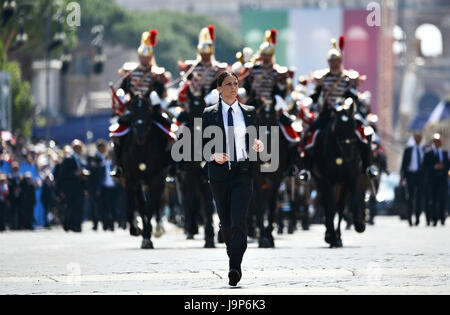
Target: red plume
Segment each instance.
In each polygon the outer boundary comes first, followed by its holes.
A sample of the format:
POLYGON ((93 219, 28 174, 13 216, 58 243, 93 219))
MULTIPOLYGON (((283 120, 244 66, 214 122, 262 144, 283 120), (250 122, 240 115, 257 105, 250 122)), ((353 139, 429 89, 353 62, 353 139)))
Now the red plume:
POLYGON ((278 31, 276 29, 272 29, 271 32, 271 40, 273 45, 276 45, 277 41, 277 37, 278 31))
POLYGON ((339 39, 339 48, 342 52, 344 50, 345 44, 345 38, 344 36, 340 36, 339 39))
POLYGON ((158 31, 154 29, 149 31, 150 35, 150 42, 151 46, 155 47, 157 43, 157 39, 158 31))
POLYGON ((215 27, 214 25, 210 25, 206 28, 208 28, 210 35, 212 41, 215 41, 215 27))

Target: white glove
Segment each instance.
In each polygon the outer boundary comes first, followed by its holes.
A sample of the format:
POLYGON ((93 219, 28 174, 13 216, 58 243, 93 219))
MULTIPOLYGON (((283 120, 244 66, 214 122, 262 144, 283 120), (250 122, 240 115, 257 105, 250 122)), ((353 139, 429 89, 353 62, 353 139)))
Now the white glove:
POLYGON ((150 100, 153 106, 161 104, 161 100, 157 92, 156 91, 152 91, 150 94, 150 100))
POLYGON ((206 106, 209 106, 215 104, 219 102, 219 93, 217 89, 213 89, 209 94, 205 96, 204 101, 205 99, 206 106))
POLYGON ((276 103, 275 108, 276 111, 283 110, 287 109, 288 105, 286 101, 280 96, 279 95, 275 95, 275 99, 276 103))

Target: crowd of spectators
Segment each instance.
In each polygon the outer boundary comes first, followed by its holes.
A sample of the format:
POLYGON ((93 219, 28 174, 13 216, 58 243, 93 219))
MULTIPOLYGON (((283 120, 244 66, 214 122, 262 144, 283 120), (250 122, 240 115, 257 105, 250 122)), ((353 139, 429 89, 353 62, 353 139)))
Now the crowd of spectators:
MULTIPOLYGON (((73 149, 70 145, 59 146, 54 142, 37 141, 27 140, 20 135, 14 135, 7 131, 1 131, 0 146, 0 232, 8 230, 32 230, 38 227, 51 228, 51 226, 63 225, 67 215, 68 201, 64 192, 63 181, 59 179, 65 176, 58 171, 65 160, 73 155, 73 149)), ((83 190, 85 197, 81 206, 82 221, 92 220, 94 230, 98 229, 98 223, 102 221, 104 230, 113 230, 116 222, 120 228, 126 228, 123 191, 119 183, 107 177, 108 191, 114 190, 115 194, 108 194, 109 196, 113 195, 116 200, 108 200, 108 210, 102 204, 102 191, 106 173, 105 162, 110 170, 112 161, 110 154, 111 150, 109 142, 101 141, 104 148, 102 156, 98 149, 100 143, 95 143, 87 146, 81 158, 84 167, 95 175, 87 177, 87 183, 83 190), (95 157, 100 157, 101 163, 90 163, 90 161, 96 161, 95 157)))

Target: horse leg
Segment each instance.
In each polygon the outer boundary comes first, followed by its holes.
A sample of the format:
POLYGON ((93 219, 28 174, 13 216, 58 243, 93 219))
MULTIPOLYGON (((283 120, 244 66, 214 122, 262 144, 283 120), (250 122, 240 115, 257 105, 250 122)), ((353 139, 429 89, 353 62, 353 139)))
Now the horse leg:
POLYGON ((343 245, 341 237, 341 223, 344 215, 344 211, 346 202, 346 197, 347 195, 345 191, 342 191, 337 205, 338 215, 338 226, 336 232, 336 247, 343 247, 343 245))
POLYGON ((259 235, 258 244, 259 248, 271 248, 270 243, 265 234, 264 220, 265 212, 265 208, 266 204, 264 196, 262 192, 261 186, 255 182, 255 190, 252 199, 252 203, 256 213, 256 223, 259 231, 259 235))
POLYGON ((356 180, 352 187, 351 194, 350 211, 353 215, 353 219, 355 227, 355 230, 359 233, 363 233, 365 230, 364 199, 365 193, 364 186, 361 180, 356 180))
POLYGON ((279 185, 274 185, 269 194, 268 199, 269 214, 268 215, 268 225, 265 231, 266 236, 269 240, 271 247, 273 248, 275 247, 274 240, 272 233, 274 228, 273 226, 277 212, 277 200, 279 185))
POLYGON ((151 240, 151 225, 150 219, 148 213, 148 192, 146 187, 139 185, 136 191, 136 196, 139 212, 141 216, 142 220, 143 228, 143 232, 142 234, 143 238, 141 246, 142 249, 153 249, 153 244, 151 240))
MULTIPOLYGON (((149 208, 148 206, 149 212, 148 212, 150 223, 150 231, 152 231, 152 227, 151 222, 152 216, 157 214, 161 212, 162 208, 162 197, 165 187, 165 177, 163 177, 151 184, 151 188, 149 191, 149 208)), ((161 237, 164 232, 164 230, 160 222, 157 221, 157 224, 155 229, 154 236, 157 238, 161 237)))
POLYGON ((142 231, 138 228, 135 217, 136 204, 135 200, 136 196, 135 191, 136 188, 132 187, 132 185, 126 185, 125 190, 126 198, 125 199, 126 204, 125 205, 127 220, 129 224, 130 228, 130 235, 133 236, 138 236, 142 235, 142 231))
POLYGON ((329 184, 322 184, 322 197, 321 197, 323 204, 325 212, 325 227, 326 225, 325 242, 330 244, 330 248, 335 247, 336 243, 336 232, 334 226, 335 209, 334 208, 335 203, 333 200, 333 194, 331 188, 329 184))

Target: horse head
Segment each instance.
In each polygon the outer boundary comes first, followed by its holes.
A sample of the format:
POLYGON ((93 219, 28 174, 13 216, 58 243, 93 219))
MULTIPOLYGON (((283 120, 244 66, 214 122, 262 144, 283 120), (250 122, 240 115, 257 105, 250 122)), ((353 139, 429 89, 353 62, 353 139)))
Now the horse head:
POLYGON ((257 119, 258 125, 263 126, 277 126, 278 124, 278 120, 277 113, 274 107, 269 104, 271 103, 263 102, 263 106, 260 107, 257 111, 257 119))
POLYGON ((338 102, 333 109, 334 117, 332 121, 332 128, 335 135, 339 152, 345 162, 351 161, 355 158, 357 151, 356 144, 357 146, 357 140, 355 132, 356 125, 355 118, 355 114, 356 112, 354 100, 350 98, 348 98, 338 102))
POLYGON ((137 93, 132 98, 129 104, 128 108, 130 112, 132 132, 136 138, 137 145, 143 145, 145 142, 147 133, 150 127, 151 121, 151 117, 153 113, 153 107, 150 99, 147 94, 137 93))

